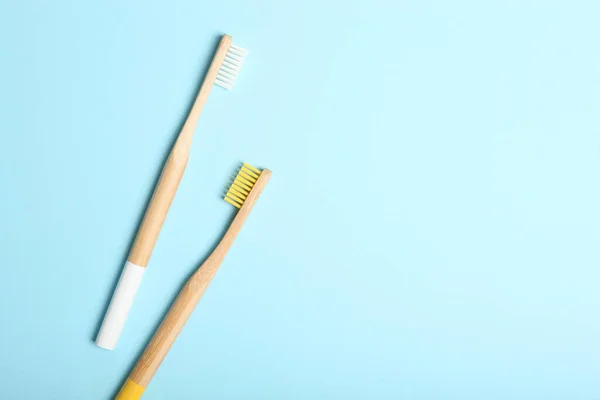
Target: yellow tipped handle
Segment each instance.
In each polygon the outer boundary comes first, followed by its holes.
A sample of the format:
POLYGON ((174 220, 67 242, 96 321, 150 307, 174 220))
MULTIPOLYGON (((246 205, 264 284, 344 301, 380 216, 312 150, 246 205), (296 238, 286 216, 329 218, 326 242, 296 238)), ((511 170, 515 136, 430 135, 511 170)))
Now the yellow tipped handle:
POLYGON ((145 390, 143 386, 139 385, 128 378, 124 385, 114 400, 136 400, 140 399, 145 390))

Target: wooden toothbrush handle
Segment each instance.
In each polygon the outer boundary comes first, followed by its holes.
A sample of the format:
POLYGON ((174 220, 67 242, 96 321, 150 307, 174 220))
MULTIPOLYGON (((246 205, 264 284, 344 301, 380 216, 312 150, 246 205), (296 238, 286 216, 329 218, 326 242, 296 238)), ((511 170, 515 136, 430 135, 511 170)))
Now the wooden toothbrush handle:
POLYGON ((191 143, 198 119, 216 79, 219 69, 225 58, 231 44, 232 38, 228 35, 223 35, 191 110, 163 169, 162 173, 144 217, 131 250, 128 261, 142 267, 146 267, 148 263, 163 224, 185 170, 187 164, 191 143))
POLYGON ((130 375, 129 379, 146 388, 156 372, 204 293, 216 273, 218 266, 205 263, 185 284, 163 321, 144 351, 130 375))
POLYGON ((115 399, 116 400, 139 400, 182 329, 192 313, 216 272, 218 265, 207 265, 208 260, 186 283, 149 343, 115 399))
POLYGON ((137 234, 128 259, 132 263, 139 266, 146 267, 148 263, 159 234, 184 173, 187 162, 187 154, 177 154, 174 150, 170 155, 164 167, 137 234))

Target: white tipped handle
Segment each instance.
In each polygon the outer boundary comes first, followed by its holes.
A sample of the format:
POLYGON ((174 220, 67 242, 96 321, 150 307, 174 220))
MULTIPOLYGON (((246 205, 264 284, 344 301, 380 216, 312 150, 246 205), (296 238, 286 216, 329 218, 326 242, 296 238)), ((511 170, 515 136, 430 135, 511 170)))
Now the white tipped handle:
POLYGON ((107 350, 113 350, 117 343, 128 315, 130 309, 146 268, 139 266, 128 261, 122 273, 106 314, 96 340, 96 345, 107 350))

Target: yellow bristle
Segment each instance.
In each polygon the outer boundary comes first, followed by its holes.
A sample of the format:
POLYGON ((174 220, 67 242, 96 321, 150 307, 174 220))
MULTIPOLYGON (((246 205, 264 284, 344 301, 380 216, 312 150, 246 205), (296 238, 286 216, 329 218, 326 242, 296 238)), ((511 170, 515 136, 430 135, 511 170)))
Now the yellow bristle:
POLYGON ((252 189, 253 184, 252 183, 248 184, 242 181, 239 176, 237 176, 234 181, 233 185, 235 185, 240 188, 248 192, 252 189))
POLYGON ((239 209, 240 207, 241 209, 241 205, 238 204, 229 198, 227 197, 225 197, 224 200, 235 207, 239 209))
POLYGON ((251 189, 254 184, 254 182, 247 180, 247 179, 240 175, 238 175, 236 179, 238 181, 238 185, 241 182, 251 189))
POLYGON ((251 175, 245 171, 243 170, 241 170, 239 176, 251 182, 256 182, 256 178, 255 178, 251 175))
POLYGON ((257 178, 261 173, 261 171, 246 163, 245 164, 244 162, 243 167, 245 167, 249 170, 254 172, 257 178))
POLYGON ((227 197, 228 197, 240 203, 243 203, 245 199, 245 197, 241 197, 237 195, 233 192, 231 190, 227 192, 227 197))
POLYGON ((235 185, 232 185, 230 189, 229 188, 229 192, 231 192, 242 199, 245 199, 247 196, 247 194, 244 194, 240 189, 239 191, 235 185))
POLYGON ((246 191, 234 185, 232 185, 229 190, 228 192, 232 192, 233 193, 242 199, 245 199, 249 193, 249 192, 246 191))
POLYGON ((241 205, 243 204, 244 200, 236 196, 230 192, 228 192, 226 196, 227 197, 231 200, 241 205))
POLYGON ((243 204, 260 175, 261 171, 253 167, 248 164, 244 163, 234 180, 226 194, 224 200, 239 209, 243 204))
POLYGON ((255 173, 255 172, 248 168, 244 166, 242 166, 240 172, 241 173, 243 173, 255 179, 257 179, 260 174, 255 173))

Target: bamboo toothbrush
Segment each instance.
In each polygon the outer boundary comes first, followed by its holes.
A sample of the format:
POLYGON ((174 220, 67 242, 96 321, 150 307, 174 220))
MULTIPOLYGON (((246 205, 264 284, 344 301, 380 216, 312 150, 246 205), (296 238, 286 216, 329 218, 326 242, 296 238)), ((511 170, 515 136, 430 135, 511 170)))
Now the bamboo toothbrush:
POLYGON ((136 400, 140 398, 191 314, 216 273, 224 258, 257 200, 271 176, 271 172, 265 168, 262 172, 245 163, 223 199, 239 209, 230 226, 213 252, 185 284, 174 303, 123 386, 115 400, 136 400))
POLYGON ((233 87, 247 51, 232 44, 232 38, 227 35, 223 35, 194 103, 172 150, 167 160, 143 219, 127 261, 116 288, 96 340, 97 346, 110 350, 114 349, 122 330, 164 221, 186 167, 196 124, 213 85, 215 83, 229 90, 233 87))

